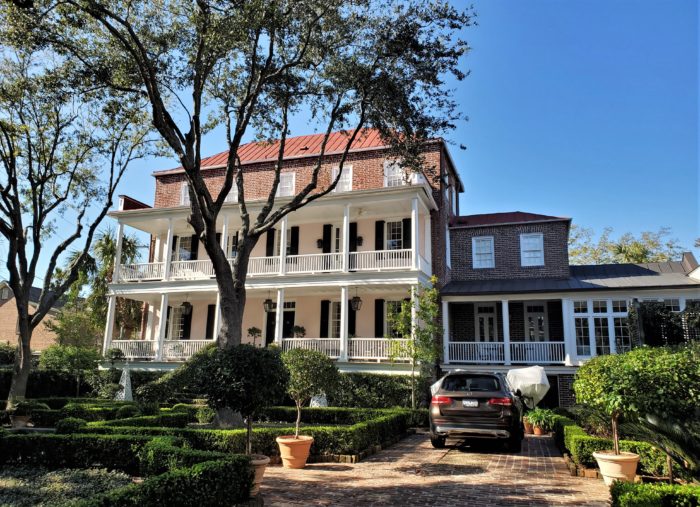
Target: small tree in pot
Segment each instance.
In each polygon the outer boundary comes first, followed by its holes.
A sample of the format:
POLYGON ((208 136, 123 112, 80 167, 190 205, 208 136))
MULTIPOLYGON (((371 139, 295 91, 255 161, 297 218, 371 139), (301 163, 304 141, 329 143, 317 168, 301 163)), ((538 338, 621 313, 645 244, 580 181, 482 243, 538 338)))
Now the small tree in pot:
POLYGON ((339 378, 338 371, 333 361, 326 355, 317 351, 302 349, 292 349, 282 354, 282 359, 289 374, 289 382, 287 386, 287 392, 294 401, 297 409, 297 415, 294 435, 280 436, 277 440, 284 466, 288 468, 303 468, 308 458, 313 437, 299 435, 301 421, 302 407, 309 403, 311 398, 333 389, 336 385, 339 378))

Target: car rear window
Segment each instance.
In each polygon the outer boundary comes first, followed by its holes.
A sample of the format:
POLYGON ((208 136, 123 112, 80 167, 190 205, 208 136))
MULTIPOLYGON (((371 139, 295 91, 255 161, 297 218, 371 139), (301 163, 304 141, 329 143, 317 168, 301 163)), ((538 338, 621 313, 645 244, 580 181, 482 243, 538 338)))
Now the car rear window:
POLYGON ((442 389, 446 391, 470 391, 474 392, 481 391, 500 391, 500 383, 497 377, 486 375, 453 375, 445 378, 442 385, 442 389))

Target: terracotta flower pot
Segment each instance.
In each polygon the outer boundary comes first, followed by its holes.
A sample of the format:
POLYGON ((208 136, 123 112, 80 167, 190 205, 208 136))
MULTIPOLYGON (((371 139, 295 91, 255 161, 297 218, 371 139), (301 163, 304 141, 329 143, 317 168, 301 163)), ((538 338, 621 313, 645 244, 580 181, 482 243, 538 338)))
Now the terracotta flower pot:
POLYGON ((280 448, 280 453, 283 465, 286 468, 300 469, 305 467, 310 451, 311 444, 313 443, 313 437, 300 435, 297 439, 292 435, 286 435, 275 438, 280 448))
POLYGON ((633 482, 635 478, 636 474, 637 465, 640 459, 639 455, 629 452, 621 452, 618 456, 612 451, 593 452, 601 473, 603 476, 605 484, 609 486, 615 481, 628 482, 633 482))
POLYGON ((534 435, 544 435, 546 434, 545 430, 541 427, 536 425, 533 425, 533 431, 534 435))
POLYGON ((261 455, 251 455, 251 465, 254 471, 254 475, 253 484, 250 491, 250 496, 255 497, 259 493, 260 487, 262 483, 265 470, 271 459, 267 456, 261 455))
POLYGON ((529 422, 530 421, 526 418, 523 419, 524 430, 525 434, 533 434, 533 424, 529 422))
POLYGON ((31 417, 28 415, 10 415, 10 420, 13 428, 23 428, 27 427, 30 421, 31 417))

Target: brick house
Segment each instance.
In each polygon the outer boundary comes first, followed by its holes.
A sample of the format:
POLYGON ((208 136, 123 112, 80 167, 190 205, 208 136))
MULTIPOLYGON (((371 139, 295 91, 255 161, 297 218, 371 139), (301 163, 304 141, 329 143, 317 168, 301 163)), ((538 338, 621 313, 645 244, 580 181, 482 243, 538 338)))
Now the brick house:
MULTIPOLYGON (((458 198, 464 187, 443 140, 426 141, 422 174, 406 173, 375 131, 366 130, 357 138, 350 151, 337 190, 291 214, 257 243, 249 263, 243 331, 255 326, 263 332, 256 345, 277 344, 286 350, 297 347, 312 348, 335 358, 341 371, 408 372, 406 361, 390 361, 387 316, 418 285, 437 275, 441 286, 444 333, 442 368, 505 369, 518 365, 541 364, 546 367, 564 402, 577 364, 594 354, 615 351, 624 308, 634 297, 659 298, 684 304, 687 299, 699 297, 700 277, 694 259, 687 253, 683 263, 639 267, 569 266, 567 245, 570 219, 519 212, 460 216, 458 198), (607 335, 601 334, 602 318, 607 318, 607 335), (589 340, 584 343, 584 316, 589 340), (580 313, 582 301, 586 301, 586 313, 580 313)), ((220 318, 212 266, 188 223, 189 195, 182 168, 154 172, 156 187, 153 207, 122 195, 118 209, 109 214, 118 221, 118 239, 129 226, 152 236, 148 262, 117 266, 110 289, 108 317, 113 324, 116 296, 142 301, 146 310, 140 340, 113 340, 113 325, 106 328, 104 348, 118 347, 141 368, 172 368, 215 338, 220 318)), ((269 194, 278 147, 276 143, 249 143, 239 148, 248 207, 253 215, 269 194)), ((323 135, 288 138, 276 201, 283 203, 309 182, 323 135)), ((231 257, 240 221, 235 187, 220 213, 220 242, 231 257)), ((325 189, 335 175, 346 138, 344 133, 333 133, 329 140, 319 179, 318 189, 325 189)), ((226 152, 202 160, 204 179, 215 195, 223 182, 226 152)))
MULTIPOLYGON (((0 281, 0 343, 6 343, 12 345, 16 345, 18 340, 18 315, 13 293, 6 281, 0 281)), ((37 326, 32 334, 31 347, 33 351, 39 352, 57 343, 56 335, 46 327, 45 323, 53 319, 57 310, 62 306, 62 302, 58 301, 54 307, 49 312, 42 323, 37 326)), ((33 286, 30 291, 30 307, 35 308, 42 289, 33 286)))

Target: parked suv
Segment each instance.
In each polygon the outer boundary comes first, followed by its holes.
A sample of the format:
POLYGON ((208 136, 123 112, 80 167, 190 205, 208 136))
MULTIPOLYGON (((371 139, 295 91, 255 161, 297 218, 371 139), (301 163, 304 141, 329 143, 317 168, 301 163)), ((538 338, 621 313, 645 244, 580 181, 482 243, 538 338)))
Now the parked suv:
POLYGON ((497 373, 472 373, 457 371, 448 374, 439 381, 438 388, 432 397, 429 412, 431 443, 436 448, 443 448, 447 437, 494 439, 505 441, 510 451, 520 452, 524 433, 522 425, 522 402, 519 395, 510 388, 504 375, 497 373))

